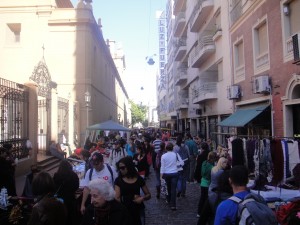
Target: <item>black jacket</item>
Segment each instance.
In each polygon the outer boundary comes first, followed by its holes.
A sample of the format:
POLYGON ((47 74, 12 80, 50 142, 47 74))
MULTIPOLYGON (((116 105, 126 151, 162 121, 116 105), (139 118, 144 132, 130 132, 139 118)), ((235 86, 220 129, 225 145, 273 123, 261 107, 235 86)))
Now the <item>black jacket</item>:
MULTIPOLYGON (((113 200, 108 202, 109 205, 110 203, 110 210, 108 213, 108 223, 104 225, 130 225, 130 217, 128 212, 124 205, 115 200, 113 200)), ((82 219, 82 221, 81 225, 98 225, 96 224, 96 220, 97 214, 96 216, 96 211, 93 205, 90 205, 87 209, 82 219)))

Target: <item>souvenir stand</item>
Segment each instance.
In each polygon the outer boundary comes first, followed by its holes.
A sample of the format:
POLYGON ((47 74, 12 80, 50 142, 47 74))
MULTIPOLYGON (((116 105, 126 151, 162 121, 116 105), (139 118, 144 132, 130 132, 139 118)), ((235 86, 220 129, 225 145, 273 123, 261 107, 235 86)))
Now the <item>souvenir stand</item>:
POLYGON ((262 196, 270 206, 268 207, 275 209, 275 205, 285 204, 290 201, 294 201, 300 198, 300 155, 300 148, 299 139, 292 137, 284 137, 249 135, 241 135, 226 133, 214 133, 217 135, 226 135, 227 142, 226 145, 229 149, 229 153, 232 158, 232 165, 246 165, 250 172, 249 176, 250 180, 248 186, 251 191, 262 196))

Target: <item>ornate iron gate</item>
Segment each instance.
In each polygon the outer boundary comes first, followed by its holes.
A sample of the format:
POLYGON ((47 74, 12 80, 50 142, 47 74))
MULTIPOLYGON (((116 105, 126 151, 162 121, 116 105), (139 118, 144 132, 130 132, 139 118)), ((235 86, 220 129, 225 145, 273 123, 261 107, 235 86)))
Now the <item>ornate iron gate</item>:
POLYGON ((69 142, 69 100, 59 97, 58 98, 58 138, 58 142, 60 143, 64 143, 64 144, 69 142))
POLYGON ((47 66, 44 57, 43 58, 34 69, 34 70, 30 78, 32 80, 38 84, 38 97, 39 95, 38 104, 38 148, 39 152, 45 153, 50 142, 51 128, 51 90, 54 86, 53 87, 54 82, 51 81, 51 77, 47 66))
POLYGON ((51 107, 50 100, 48 99, 40 99, 42 100, 38 100, 38 150, 42 153, 46 153, 47 147, 49 144, 50 140, 49 135, 49 131, 51 123, 51 107))
POLYGON ((25 158, 28 156, 28 152, 25 146, 26 142, 28 139, 28 123, 29 119, 28 117, 29 113, 28 100, 28 91, 24 87, 24 85, 20 84, 0 78, 0 142, 0 147, 7 143, 12 145, 12 154, 14 158, 25 158))

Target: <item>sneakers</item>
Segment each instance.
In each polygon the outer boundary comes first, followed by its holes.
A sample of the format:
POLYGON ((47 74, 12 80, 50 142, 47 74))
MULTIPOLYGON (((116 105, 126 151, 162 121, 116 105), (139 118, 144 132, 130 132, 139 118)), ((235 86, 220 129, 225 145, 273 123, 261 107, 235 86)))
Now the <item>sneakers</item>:
POLYGON ((198 213, 196 217, 199 218, 200 218, 200 215, 198 213))

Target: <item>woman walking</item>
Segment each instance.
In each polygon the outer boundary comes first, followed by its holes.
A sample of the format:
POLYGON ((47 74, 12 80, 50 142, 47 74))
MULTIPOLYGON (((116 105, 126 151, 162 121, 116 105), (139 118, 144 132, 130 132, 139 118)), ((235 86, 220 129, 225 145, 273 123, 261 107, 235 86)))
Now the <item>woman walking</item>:
POLYGON ((129 212, 131 216, 131 225, 145 225, 145 212, 144 210, 145 206, 143 202, 150 199, 151 195, 146 184, 144 180, 138 173, 133 162, 132 158, 127 156, 123 158, 117 163, 117 167, 119 171, 119 176, 115 181, 115 185, 116 199, 125 205, 129 212), (141 188, 144 194, 142 197, 140 194, 141 188))
POLYGON ((170 206, 172 210, 176 210, 176 191, 178 179, 178 175, 177 160, 182 166, 184 163, 181 158, 177 153, 173 152, 173 145, 172 143, 168 143, 166 147, 167 152, 161 156, 161 168, 160 172, 161 174, 161 178, 165 179, 167 186, 168 193, 167 198, 167 202, 170 206))

